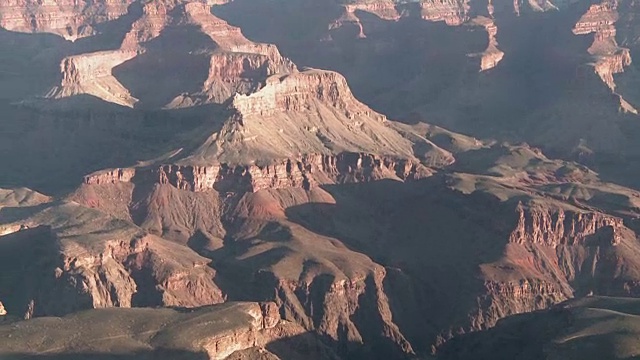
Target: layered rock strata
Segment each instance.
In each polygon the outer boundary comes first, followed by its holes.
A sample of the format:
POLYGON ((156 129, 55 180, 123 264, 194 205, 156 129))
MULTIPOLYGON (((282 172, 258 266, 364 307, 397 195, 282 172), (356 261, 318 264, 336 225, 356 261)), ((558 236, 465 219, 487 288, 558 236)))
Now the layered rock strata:
POLYGON ((5 208, 0 218, 2 226, 20 226, 16 231, 4 236, 1 244, 3 251, 3 266, 24 270, 23 278, 27 278, 30 284, 16 288, 15 277, 0 277, 4 288, 11 288, 15 292, 7 294, 2 293, 4 303, 11 313, 19 314, 24 313, 26 317, 65 314, 82 309, 112 307, 151 306, 181 306, 192 307, 223 302, 225 297, 213 281, 216 272, 206 265, 210 262, 188 249, 150 234, 130 223, 72 203, 64 202, 43 205, 38 208, 5 208), (20 253, 26 254, 21 259, 20 253))
POLYGON ((624 226, 622 219, 601 213, 558 209, 539 206, 524 206, 520 203, 516 208, 517 224, 510 235, 503 260, 493 264, 486 264, 481 266, 485 275, 485 295, 478 298, 478 312, 470 314, 472 321, 471 331, 493 326, 497 320, 509 315, 548 308, 552 305, 571 298, 589 293, 614 296, 630 295, 638 292, 636 276, 634 271, 636 260, 628 253, 627 248, 637 248, 639 244, 633 232, 624 226), (621 263, 628 263, 628 268, 623 267, 621 263))
POLYGON ((114 77, 112 72, 114 68, 137 56, 136 51, 131 51, 117 50, 86 54, 68 57, 62 61, 61 65, 62 83, 54 88, 45 96, 52 99, 60 99, 84 94, 91 95, 109 102, 128 107, 133 107, 138 100, 132 96, 128 90, 114 77))
POLYGON ((617 9, 618 7, 617 1, 603 1, 603 3, 591 5, 588 10, 580 19, 576 24, 573 30, 574 34, 579 35, 584 35, 594 33, 594 42, 588 50, 589 54, 593 56, 594 60, 594 68, 596 72, 607 86, 613 91, 616 87, 613 76, 615 74, 623 72, 625 67, 631 64, 631 58, 629 50, 618 45, 616 41, 616 28, 615 24, 619 17, 617 9))
POLYGON ((24 0, 11 0, 0 3, 0 27, 13 31, 26 32, 50 32, 60 35, 69 40, 73 40, 95 34, 94 25, 117 19, 127 13, 129 6, 134 0, 98 1, 72 1, 68 0, 58 1, 48 0, 44 1, 24 0))
POLYGON ((251 165, 230 166, 225 164, 208 166, 184 165, 163 165, 156 169, 118 169, 101 171, 85 176, 83 183, 90 185, 110 184, 137 181, 171 185, 179 189, 198 192, 214 189, 227 192, 255 192, 266 189, 301 188, 310 189, 320 184, 334 182, 361 182, 387 178, 398 178, 404 180, 411 180, 429 176, 430 172, 426 167, 414 161, 382 157, 370 154, 343 153, 338 155, 309 155, 296 159, 291 159, 265 166, 251 165))

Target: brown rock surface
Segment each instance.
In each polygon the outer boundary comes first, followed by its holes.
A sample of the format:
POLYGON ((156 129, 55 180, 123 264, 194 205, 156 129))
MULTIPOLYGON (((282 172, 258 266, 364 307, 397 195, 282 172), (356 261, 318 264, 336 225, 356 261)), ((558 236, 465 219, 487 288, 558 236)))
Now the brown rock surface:
POLYGON ((484 52, 478 54, 474 54, 471 56, 479 56, 481 59, 480 66, 480 70, 483 71, 491 69, 497 66, 504 56, 504 53, 498 48, 498 44, 496 37, 498 29, 493 20, 485 17, 476 17, 472 22, 485 28, 487 32, 489 41, 487 48, 484 52))
POLYGON ((94 26, 118 18, 127 13, 129 6, 134 0, 98 1, 55 1, 11 0, 0 3, 0 27, 13 31, 28 32, 49 32, 58 34, 70 40, 74 40, 95 34, 94 26))
MULTIPOLYGON (((298 68, 274 46, 248 40, 240 30, 210 12, 211 2, 147 1, 140 14, 119 23, 117 48, 101 45, 99 35, 61 49, 62 80, 49 97, 62 108, 28 110, 20 119, 39 121, 6 127, 15 139, 1 150, 59 141, 55 134, 70 133, 40 165, 66 156, 69 144, 94 134, 82 154, 68 157, 84 161, 72 174, 101 167, 90 162, 97 153, 111 168, 86 175, 82 185, 62 201, 22 189, 0 193, 0 289, 21 289, 0 294, 9 312, 31 318, 105 307, 176 306, 191 308, 231 300, 272 301, 268 304, 252 304, 242 324, 221 335, 194 334, 205 341, 196 348, 213 358, 286 357, 269 345, 285 336, 320 335, 333 350, 356 357, 393 359, 422 354, 458 334, 491 328, 504 317, 548 308, 561 301, 586 294, 637 296, 640 277, 638 225, 640 197, 636 191, 604 181, 584 165, 547 158, 538 147, 478 140, 423 123, 399 124, 359 101, 340 72, 298 68), (64 106, 70 98, 86 98, 136 108, 64 106), (92 147, 104 135, 107 145, 92 147), (37 127, 37 136, 23 128, 37 127)), ((616 4, 577 5, 528 2, 533 10, 563 9, 549 14, 534 14, 517 5, 518 19, 495 4, 424 2, 409 4, 360 1, 349 4, 315 4, 324 11, 299 13, 304 29, 292 33, 305 41, 307 28, 328 44, 315 50, 345 67, 374 68, 367 58, 381 58, 404 74, 398 87, 385 85, 387 75, 361 77, 381 86, 375 99, 401 99, 396 106, 412 112, 416 103, 441 123, 455 118, 467 124, 491 117, 517 128, 481 129, 493 138, 524 135, 556 141, 569 148, 585 127, 602 138, 600 148, 622 146, 608 140, 634 137, 621 126, 614 135, 600 130, 589 106, 578 106, 611 95, 613 76, 629 64, 615 39, 616 4), (597 74, 583 70, 582 52, 592 42, 578 35, 594 34, 591 52, 597 74), (542 134, 530 126, 535 116, 550 127, 542 134), (477 62, 467 67, 468 54, 478 54, 483 74, 477 74, 477 62), (413 62, 388 50, 405 48, 413 62), (403 32, 407 42, 396 48, 392 41, 403 32), (582 88, 603 90, 588 98, 582 88), (563 90, 583 102, 567 102, 563 90), (527 108, 526 117, 510 110, 527 108), (346 34, 356 26, 355 40, 346 34), (526 86, 514 85, 524 77, 526 86)), ((149 332, 160 342, 141 346, 192 347, 177 335, 195 325, 182 317, 175 322, 176 333, 149 332)), ((5 173, 27 168, 13 161, 5 173)), ((294 8, 308 3, 282 5, 284 13, 294 8)), ((279 18, 266 13, 261 16, 278 25, 279 18)))
POLYGON ((629 49, 619 47, 616 41, 616 26, 615 24, 619 17, 617 9, 618 5, 618 1, 604 1, 603 3, 591 5, 589 9, 580 19, 573 30, 574 34, 579 35, 594 33, 594 41, 588 51, 594 58, 595 65, 594 66, 596 72, 611 90, 615 90, 614 74, 623 72, 625 67, 630 65, 632 60, 629 49))
MULTIPOLYGON (((25 311, 28 302, 35 302, 35 310, 30 310, 37 316, 63 314, 82 309, 90 308, 170 305, 190 307, 223 302, 225 297, 213 281, 216 272, 206 266, 208 261, 189 250, 147 233, 133 224, 69 202, 52 202, 34 206, 4 207, 0 215, 0 221, 3 227, 19 226, 16 231, 3 237, 3 267, 11 268, 10 274, 14 274, 17 268, 30 264, 24 275, 32 284, 3 297, 6 305, 13 314, 25 311)), ((14 284, 8 288, 17 289, 19 279, 12 276, 5 276, 2 281, 14 284)))

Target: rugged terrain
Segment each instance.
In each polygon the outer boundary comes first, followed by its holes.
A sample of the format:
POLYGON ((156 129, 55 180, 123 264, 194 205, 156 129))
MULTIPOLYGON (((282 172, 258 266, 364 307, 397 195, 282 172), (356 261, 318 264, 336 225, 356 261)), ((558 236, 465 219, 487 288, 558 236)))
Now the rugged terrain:
POLYGON ((311 335, 306 334, 298 325, 281 320, 274 303, 228 303, 221 305, 201 308, 193 310, 181 309, 104 309, 81 312, 61 318, 43 318, 0 325, 0 332, 5 339, 0 354, 1 358, 20 359, 48 358, 53 359, 230 359, 255 358, 254 353, 266 359, 286 358, 291 359, 314 358, 327 359, 336 358, 330 351, 311 335))
MULTIPOLYGON (((0 355, 12 358, 145 357, 233 359, 316 358, 461 358, 475 355, 513 358, 511 349, 530 334, 521 329, 556 320, 559 328, 536 337, 521 355, 540 359, 539 347, 545 345, 546 357, 578 356, 558 338, 576 331, 569 319, 589 322, 591 307, 599 321, 608 321, 610 306, 630 303, 640 294, 640 195, 634 175, 636 153, 635 4, 627 1, 593 3, 434 1, 237 1, 174 1, 10 2, 0 6, 0 41, 9 51, 0 51, 0 109, 3 115, 0 137, 0 306, 0 333, 13 340, 0 344, 0 355), (68 331, 34 342, 61 324, 68 331), (610 301, 597 296, 627 297, 610 301)), ((607 335, 620 330, 609 326, 602 332, 604 357, 636 355, 631 347, 606 347, 629 339, 607 335)))

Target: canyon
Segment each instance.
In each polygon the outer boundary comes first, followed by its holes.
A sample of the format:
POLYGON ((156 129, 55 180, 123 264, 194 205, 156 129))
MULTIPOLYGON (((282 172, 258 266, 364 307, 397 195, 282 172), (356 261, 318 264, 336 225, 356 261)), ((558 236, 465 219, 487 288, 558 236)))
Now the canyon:
POLYGON ((0 53, 0 167, 0 337, 0 357, 39 358, 350 359, 579 358, 582 336, 602 327, 593 339, 600 359, 638 355, 633 346, 610 346, 629 340, 609 320, 632 325, 640 289, 640 189, 635 176, 638 156, 637 94, 637 4, 630 1, 513 2, 356 0, 352 1, 26 1, 0 4, 0 43, 10 50, 0 53))

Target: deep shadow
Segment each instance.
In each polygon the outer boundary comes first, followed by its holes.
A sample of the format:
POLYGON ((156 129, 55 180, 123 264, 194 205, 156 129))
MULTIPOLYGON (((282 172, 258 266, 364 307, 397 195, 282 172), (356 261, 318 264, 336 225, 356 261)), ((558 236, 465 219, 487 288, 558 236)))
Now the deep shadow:
POLYGON ((65 274, 63 278, 56 278, 55 270, 57 266, 61 266, 59 255, 60 248, 56 237, 48 226, 41 226, 34 228, 24 229, 15 233, 0 237, 0 298, 11 316, 23 317, 26 313, 30 316, 53 315, 62 315, 75 311, 92 307, 92 302, 89 294, 83 294, 80 289, 76 289, 71 275, 65 274), (28 309, 32 301, 34 309, 28 309), (51 298, 60 299, 51 303, 51 298))
POLYGON ((156 158, 182 147, 181 156, 185 156, 202 144, 210 135, 218 131, 228 114, 220 106, 210 105, 190 109, 163 111, 146 111, 117 107, 95 98, 96 104, 90 107, 85 106, 54 110, 10 106, 0 107, 3 112, 3 128, 0 132, 0 163, 3 167, 0 177, 0 187, 25 186, 50 194, 60 193, 76 187, 85 175, 100 169, 133 166, 138 162, 156 158))
MULTIPOLYGON (((455 323, 466 327, 466 314, 477 306, 476 299, 484 290, 484 281, 477 277, 478 265, 499 261, 508 242, 511 228, 516 223, 514 198, 505 204, 491 195, 478 192, 468 195, 447 189, 443 183, 444 177, 436 176, 419 181, 406 183, 388 180, 369 183, 330 185, 322 187, 336 199, 336 204, 311 203, 286 209, 287 217, 314 232, 339 239, 355 251, 368 255, 376 262, 387 267, 388 276, 384 284, 394 315, 394 322, 400 326, 400 331, 409 338, 416 351, 427 353, 439 332, 455 323)), ((361 322, 366 323, 370 318, 362 317, 361 322)), ((385 352, 384 347, 375 352, 385 352)))
POLYGON ((213 9, 214 13, 242 29, 243 33, 253 40, 276 44, 283 54, 300 66, 307 66, 337 71, 344 75, 357 98, 393 119, 403 118, 419 104, 440 102, 448 88, 458 86, 461 79, 476 76, 479 60, 467 57, 471 53, 480 52, 486 48, 488 40, 485 31, 468 27, 450 27, 441 22, 429 22, 421 20, 418 12, 398 21, 385 20, 367 12, 355 11, 365 30, 366 38, 358 38, 356 27, 348 23, 331 31, 328 26, 341 16, 342 9, 339 3, 303 1, 298 2, 237 0, 213 9))
POLYGON ((210 37, 203 33, 196 26, 182 26, 180 27, 168 27, 158 36, 145 44, 146 52, 113 69, 113 74, 131 93, 134 97, 140 100, 135 107, 151 109, 164 107, 179 95, 186 93, 195 93, 201 90, 209 72, 210 58, 206 50, 214 50, 217 46, 210 37))
MULTIPOLYGON (((619 101, 588 64, 594 61, 587 51, 594 39, 594 34, 576 36, 571 30, 592 2, 577 2, 562 7, 561 11, 533 12, 523 5, 521 16, 514 16, 512 3, 494 4, 498 46, 506 55, 496 68, 479 73, 479 58, 466 56, 483 51, 487 44, 487 33, 479 27, 453 26, 420 20, 415 11, 398 21, 388 21, 360 10, 355 13, 364 27, 366 38, 358 38, 355 25, 348 23, 332 30, 327 30, 342 12, 339 3, 303 1, 294 2, 238 0, 213 8, 215 14, 237 26, 251 39, 275 44, 299 65, 335 70, 345 75, 357 98, 392 119, 410 123, 424 121, 475 137, 528 143, 540 148, 549 156, 579 161, 593 167, 607 180, 637 188, 640 146, 636 140, 640 134, 636 116, 619 112, 619 101), (585 157, 573 151, 583 140, 596 153, 585 157)), ((636 87, 640 74, 634 61, 623 73, 615 76, 618 91, 636 107, 640 94, 636 87)), ((633 30, 621 26, 617 34, 618 42, 630 48, 632 57, 640 57, 640 48, 633 41, 633 30)), ((621 5, 621 14, 633 14, 632 4, 621 5)), ((472 6, 471 15, 483 13, 472 6)), ((620 19, 619 25, 630 20, 620 19)))

